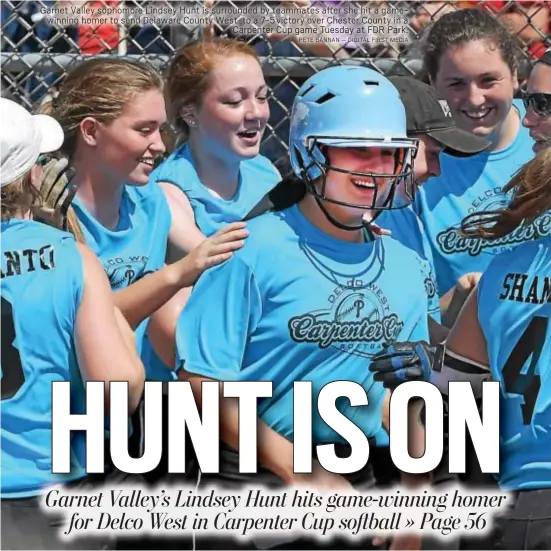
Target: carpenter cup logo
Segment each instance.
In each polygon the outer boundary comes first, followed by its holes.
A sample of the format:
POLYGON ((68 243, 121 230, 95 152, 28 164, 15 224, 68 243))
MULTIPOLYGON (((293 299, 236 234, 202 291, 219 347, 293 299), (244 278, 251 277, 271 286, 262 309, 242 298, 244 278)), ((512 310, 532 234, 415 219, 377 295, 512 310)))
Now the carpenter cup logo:
POLYGON ((145 267, 148 260, 147 256, 135 255, 137 256, 121 257, 111 258, 104 263, 104 269, 108 277, 112 289, 121 289, 127 287, 145 275, 145 267))
POLYGON ((331 347, 353 354, 368 357, 375 355, 384 346, 395 341, 404 325, 396 314, 391 312, 387 298, 379 288, 373 284, 364 286, 362 280, 355 280, 344 286, 338 286, 328 298, 328 308, 293 317, 288 324, 291 338, 296 342, 305 343, 315 343, 321 350, 331 347))
MULTIPOLYGON (((463 237, 460 232, 460 224, 441 232, 437 236, 437 241, 441 251, 445 254, 467 253, 471 256, 477 256, 482 253, 487 254, 497 255, 510 250, 520 243, 537 239, 544 236, 551 235, 551 212, 546 212, 530 224, 523 225, 504 237, 493 240, 487 240, 463 237)), ((495 188, 492 190, 488 190, 481 196, 474 200, 468 214, 485 211, 495 211, 505 208, 508 204, 510 199, 508 195, 502 192, 501 188, 495 188)))

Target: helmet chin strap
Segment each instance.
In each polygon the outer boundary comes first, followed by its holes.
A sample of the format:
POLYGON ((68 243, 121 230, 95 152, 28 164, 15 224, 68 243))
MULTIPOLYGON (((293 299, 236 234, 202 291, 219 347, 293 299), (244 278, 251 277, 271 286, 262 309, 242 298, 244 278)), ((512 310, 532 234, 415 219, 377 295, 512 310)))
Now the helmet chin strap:
MULTIPOLYGON (((329 222, 336 227, 342 230, 347 231, 356 231, 362 229, 366 229, 369 233, 371 238, 375 238, 370 228, 370 224, 375 222, 376 218, 380 215, 382 211, 376 210, 373 214, 371 219, 368 223, 363 219, 361 225, 350 226, 343 224, 334 218, 329 212, 326 208, 324 204, 324 200, 318 194, 314 192, 309 192, 313 196, 317 204, 324 215, 329 222)), ((307 185, 307 189, 311 186, 307 185)), ((391 198, 392 203, 393 198, 391 198)))
POLYGON ((363 228, 364 224, 357 226, 349 226, 341 223, 334 218, 327 210, 324 205, 322 201, 317 194, 312 194, 314 197, 318 206, 328 221, 339 229, 347 231, 356 231, 363 228))
MULTIPOLYGON (((326 218, 331 224, 340 229, 346 231, 356 231, 364 229, 368 231, 370 238, 374 240, 374 235, 372 231, 369 227, 382 212, 379 210, 375 211, 370 222, 363 221, 360 225, 351 226, 343 224, 337 220, 329 213, 324 204, 324 201, 315 188, 313 183, 310 179, 306 167, 302 166, 301 169, 303 182, 306 184, 307 193, 313 195, 318 206, 326 218)), ((327 173, 325 168, 316 163, 323 175, 324 181, 324 185, 327 177, 327 173)), ((393 202, 395 190, 392 190, 386 200, 387 202, 390 198, 390 205, 393 202)))

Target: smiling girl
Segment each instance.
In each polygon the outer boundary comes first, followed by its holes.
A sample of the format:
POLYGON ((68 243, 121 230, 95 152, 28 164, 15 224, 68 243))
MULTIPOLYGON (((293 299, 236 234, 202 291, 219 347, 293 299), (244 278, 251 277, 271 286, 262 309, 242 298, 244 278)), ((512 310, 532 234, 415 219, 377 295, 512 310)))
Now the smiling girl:
MULTIPOLYGON (((302 179, 308 193, 299 203, 281 211, 266 213, 249 222, 250 234, 246 246, 228 262, 201 276, 179 320, 176 335, 176 367, 181 379, 190 381, 200 403, 203 381, 272 381, 273 397, 258 402, 258 456, 261 464, 255 476, 238 472, 239 417, 235 400, 222 400, 220 420, 221 449, 220 473, 209 478, 231 487, 252 483, 282 485, 305 481, 322 488, 349 488, 352 483, 367 489, 375 483, 370 463, 347 478, 327 472, 314 460, 314 475, 302 477, 293 473, 293 382, 311 381, 315 401, 322 387, 331 381, 350 380, 362 385, 369 397, 369 404, 353 408, 346 402, 339 405, 340 412, 358 426, 368 438, 386 440, 382 422, 388 405, 384 389, 367 374, 368 358, 386 342, 391 342, 403 335, 428 335, 428 316, 423 274, 413 252, 389 237, 376 238, 362 219, 382 209, 393 208, 398 189, 412 184, 412 160, 418 141, 407 137, 405 111, 397 89, 381 74, 365 68, 344 66, 327 69, 310 78, 297 93, 292 111, 290 140, 291 162, 295 176, 302 179)), ((347 442, 324 422, 313 407, 313 444, 332 443, 346 456, 347 442)), ((228 539, 214 542, 212 548, 252 548, 252 542, 232 542, 228 539)), ((170 351, 172 335, 163 350, 170 351)), ((361 548, 369 548, 369 543, 362 539, 361 548)), ((211 545, 207 539, 200 546, 211 545)))
POLYGON ((526 114, 523 120, 523 125, 529 129, 530 136, 535 140, 534 151, 537 152, 551 146, 551 49, 548 49, 535 65, 528 80, 526 93, 523 99, 526 107, 526 114))
MULTIPOLYGON (((69 218, 71 230, 95 252, 109 278, 115 303, 135 331, 137 345, 145 366, 147 380, 172 380, 175 376, 166 366, 154 361, 145 335, 151 315, 184 288, 190 287, 204 270, 228 259, 236 249, 241 247, 247 235, 243 222, 229 226, 192 248, 186 257, 168 266, 164 266, 169 237, 174 221, 162 190, 149 182, 154 163, 166 149, 160 136, 166 117, 162 80, 156 71, 147 65, 122 59, 94 59, 83 63, 69 73, 52 105, 52 115, 59 121, 66 134, 61 152, 67 156, 75 170, 76 195, 69 218)), ((131 452, 140 457, 144 438, 141 432, 142 403, 134 416, 134 430, 130 444, 131 452)), ((164 454, 160 466, 146 477, 153 481, 166 472, 164 454)), ((165 419, 163 437, 164 446, 167 441, 167 424, 165 419)), ((165 400, 163 414, 167 414, 165 400)))
POLYGON ((227 39, 214 39, 190 44, 181 49, 173 59, 168 70, 166 96, 172 122, 178 132, 179 147, 153 172, 152 179, 160 184, 167 198, 174 222, 171 232, 171 258, 178 258, 192 249, 207 236, 231 222, 242 220, 250 211, 281 179, 277 170, 269 160, 259 154, 260 145, 269 116, 268 89, 255 51, 243 42, 227 39))
MULTIPOLYGON (((510 198, 503 192, 503 187, 517 170, 533 157, 532 142, 527 130, 520 125, 525 112, 522 101, 513 99, 518 85, 515 39, 491 15, 480 9, 468 9, 446 14, 435 23, 427 37, 425 64, 432 83, 442 99, 446 100, 458 126, 491 141, 489 149, 465 159, 442 154, 440 176, 429 180, 418 192, 415 208, 421 218, 433 251, 438 287, 441 296, 446 294, 460 277, 469 272, 482 272, 495 255, 517 244, 521 238, 510 236, 496 243, 485 243, 460 236, 460 223, 465 216, 473 212, 504 207, 510 198)), ((536 224, 533 234, 539 235, 540 231, 536 224)))
MULTIPOLYGON (((166 97, 172 122, 178 133, 178 148, 151 174, 151 180, 159 184, 167 199, 172 217, 169 243, 168 260, 172 262, 181 258, 205 239, 228 224, 243 220, 282 178, 272 162, 258 153, 269 116, 268 90, 258 58, 253 50, 244 42, 228 39, 215 39, 191 43, 180 50, 171 62, 167 77, 166 97)), ((160 316, 155 315, 150 322, 148 334, 155 349, 159 348, 156 342, 166 330, 174 333, 176 321, 189 296, 191 289, 184 289, 166 306, 160 316)), ((158 372, 168 371, 154 351, 150 349, 150 362, 158 372)))
POLYGON ((162 79, 148 65, 120 59, 97 59, 85 62, 69 73, 51 107, 51 114, 64 128, 65 138, 61 151, 68 157, 75 170, 76 194, 69 219, 71 231, 92 248, 101 260, 115 294, 115 302, 136 332, 139 347, 147 318, 182 288, 192 284, 204 269, 228 258, 246 235, 242 224, 228 227, 220 234, 204 242, 186 258, 164 268, 168 237, 173 224, 167 202, 158 186, 147 185, 155 162, 166 149, 160 135, 166 118, 162 79))

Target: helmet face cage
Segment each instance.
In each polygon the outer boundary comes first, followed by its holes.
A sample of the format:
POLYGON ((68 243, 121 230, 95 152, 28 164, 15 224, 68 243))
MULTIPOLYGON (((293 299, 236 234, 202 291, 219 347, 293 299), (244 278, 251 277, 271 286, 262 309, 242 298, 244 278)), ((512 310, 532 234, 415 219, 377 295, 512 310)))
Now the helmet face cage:
MULTIPOLYGON (((321 150, 319 140, 338 140, 342 141, 342 137, 324 136, 317 136, 309 139, 306 153, 308 158, 311 162, 306 166, 302 166, 302 177, 306 184, 309 192, 319 200, 343 206, 376 212, 388 210, 395 210, 405 208, 413 202, 415 191, 415 186, 413 168, 413 160, 417 152, 416 140, 411 140, 411 145, 396 147, 395 157, 396 163, 396 169, 394 173, 385 174, 369 172, 357 172, 333 166, 326 161, 319 160, 326 157, 321 150), (375 186, 372 200, 370 204, 357 204, 326 197, 326 190, 328 170, 373 179, 375 186), (321 174, 319 178, 311 178, 309 172, 315 166, 321 174), (321 190, 317 190, 314 182, 321 177, 321 190), (383 184, 380 180, 389 181, 381 194, 380 190, 383 184), (397 196, 401 200, 394 202, 397 196)), ((352 143, 360 141, 369 142, 364 138, 357 138, 351 137, 346 139, 352 143)), ((376 146, 388 148, 390 144, 377 142, 376 146)), ((297 158, 302 161, 300 153, 297 158)))

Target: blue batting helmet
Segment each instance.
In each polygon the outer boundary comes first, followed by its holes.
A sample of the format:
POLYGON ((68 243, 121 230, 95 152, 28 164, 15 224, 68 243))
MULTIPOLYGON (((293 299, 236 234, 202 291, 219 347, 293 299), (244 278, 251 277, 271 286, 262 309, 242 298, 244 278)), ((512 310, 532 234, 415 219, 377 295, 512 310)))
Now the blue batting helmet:
MULTIPOLYGON (((367 210, 385 210, 405 205, 392 205, 397 186, 403 183, 406 195, 411 202, 413 197, 414 185, 412 164, 417 148, 418 141, 407 137, 406 112, 398 91, 388 79, 374 70, 357 66, 341 66, 325 69, 308 79, 298 91, 292 109, 290 132, 290 159, 294 174, 305 181, 309 192, 313 194, 320 200, 367 210), (375 182, 380 178, 390 179, 391 183, 386 189, 383 197, 375 196, 371 205, 351 205, 325 196, 327 171, 332 168, 322 150, 323 145, 335 147, 358 148, 376 147, 396 150, 396 171, 392 174, 360 174, 373 178, 375 182), (322 178, 321 190, 316 188, 313 181, 322 178)), ((339 167, 338 172, 349 172, 339 167)))

